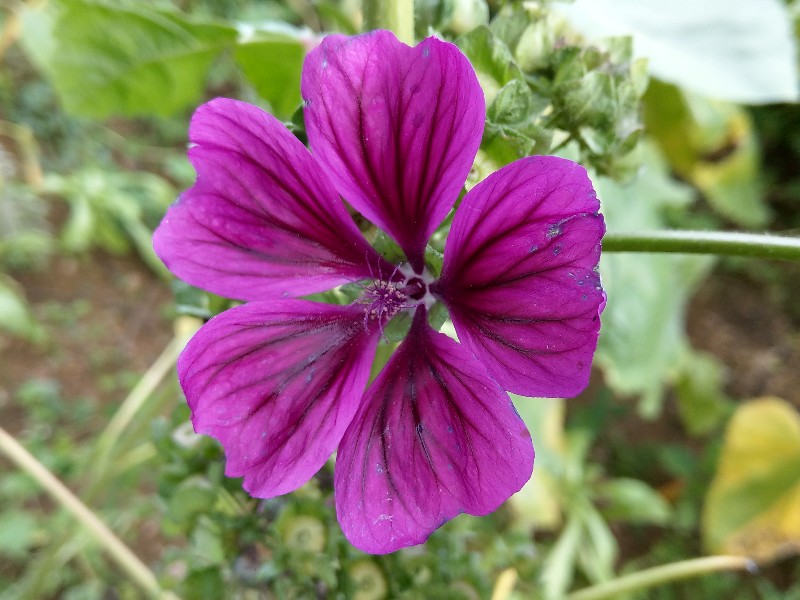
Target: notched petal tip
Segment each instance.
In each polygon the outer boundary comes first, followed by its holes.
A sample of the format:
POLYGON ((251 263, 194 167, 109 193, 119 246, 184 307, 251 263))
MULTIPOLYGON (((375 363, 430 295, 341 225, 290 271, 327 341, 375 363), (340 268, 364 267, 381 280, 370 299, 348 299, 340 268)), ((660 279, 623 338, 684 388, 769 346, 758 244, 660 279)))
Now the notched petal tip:
POLYGON ((512 406, 509 398, 473 356, 460 344, 429 328, 424 307, 418 309, 410 333, 367 392, 362 405, 340 444, 335 470, 336 510, 344 533, 354 546, 370 553, 386 553, 425 541, 434 530, 462 512, 478 515, 490 513, 526 483, 532 471, 534 455, 530 434, 512 406))
POLYGON ((255 106, 219 97, 199 107, 191 121, 189 157, 197 172, 197 181, 170 208, 155 235, 155 251, 172 272, 188 283, 227 297, 249 300, 295 296, 321 291, 369 275, 368 261, 376 262, 380 259, 358 230, 341 201, 306 148, 276 119, 255 106))
POLYGON ((482 135, 485 110, 483 95, 474 71, 466 58, 456 46, 430 37, 413 48, 400 43, 391 32, 379 31, 351 38, 336 38, 309 54, 303 68, 302 95, 306 99, 305 114, 310 146, 340 193, 360 212, 393 237, 403 249, 414 268, 421 271, 424 261, 424 249, 429 237, 453 205, 470 169, 482 135))

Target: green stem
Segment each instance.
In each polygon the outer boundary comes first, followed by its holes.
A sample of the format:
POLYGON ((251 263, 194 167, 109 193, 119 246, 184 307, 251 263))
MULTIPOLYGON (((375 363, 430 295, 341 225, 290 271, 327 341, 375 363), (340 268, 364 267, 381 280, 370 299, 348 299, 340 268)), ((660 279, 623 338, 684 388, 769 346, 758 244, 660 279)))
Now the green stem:
POLYGON ((623 576, 616 579, 586 588, 568 595, 564 600, 608 600, 617 598, 625 594, 651 588, 662 584, 709 574, 717 571, 740 570, 755 571, 756 565, 751 559, 734 556, 714 556, 687 560, 660 566, 623 576))
POLYGON ((95 457, 92 467, 92 471, 98 479, 102 479, 111 457, 113 448, 123 435, 133 419, 163 380, 174 368, 176 359, 186 343, 187 339, 184 335, 176 335, 139 381, 127 397, 98 438, 95 448, 95 457))
POLYGON ((155 576, 143 562, 109 529, 107 525, 43 465, 0 426, 0 451, 7 456, 20 468, 32 476, 57 503, 73 515, 87 530, 124 572, 151 597, 177 599, 174 594, 162 590, 155 576))
POLYGON ((678 230, 658 230, 639 233, 619 233, 615 232, 606 234, 603 240, 603 251, 610 252, 677 253, 707 254, 800 261, 800 237, 784 237, 768 234, 756 234, 733 232, 721 232, 678 230))
MULTIPOLYGON (((145 400, 149 398, 166 375, 173 370, 177 355, 190 337, 199 327, 201 322, 193 317, 184 316, 177 319, 174 326, 175 336, 122 403, 104 431, 99 435, 92 456, 83 467, 86 476, 82 493, 84 502, 92 502, 101 491, 109 487, 109 461, 113 459, 114 473, 123 472, 132 465, 131 461, 144 459, 147 453, 153 451, 149 444, 120 458, 114 456, 122 439, 123 432, 128 434, 135 417, 139 416, 145 400)), ((39 553, 35 561, 26 572, 25 582, 20 582, 27 597, 38 597, 43 594, 40 589, 47 581, 46 574, 60 568, 81 550, 82 543, 75 543, 75 534, 70 532, 60 532, 45 550, 39 553)))
POLYGON ((364 30, 386 29, 394 32, 399 40, 407 44, 414 45, 414 0, 362 0, 362 6, 364 25, 364 30))

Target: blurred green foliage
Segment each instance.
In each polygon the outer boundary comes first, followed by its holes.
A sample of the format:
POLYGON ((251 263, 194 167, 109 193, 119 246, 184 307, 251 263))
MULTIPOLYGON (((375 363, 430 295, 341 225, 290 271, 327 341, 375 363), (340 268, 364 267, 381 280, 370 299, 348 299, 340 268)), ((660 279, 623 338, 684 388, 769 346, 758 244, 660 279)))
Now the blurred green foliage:
MULTIPOLYGON (((686 305, 715 262, 695 256, 604 255, 601 270, 608 295, 597 362, 602 378, 576 406, 562 401, 514 398, 536 441, 537 464, 532 481, 496 514, 482 518, 460 517, 436 532, 425 546, 374 558, 350 548, 339 530, 333 510, 331 464, 296 494, 268 500, 252 499, 223 474, 224 459, 216 442, 193 434, 175 382, 162 382, 114 443, 86 428, 98 411, 92 401, 67 399, 58 381, 35 377, 11 392, 13 406, 23 414, 18 434, 27 446, 123 536, 142 549, 155 539, 151 562, 164 586, 188 598, 488 598, 502 573, 516 572, 515 598, 561 599, 568 591, 634 570, 700 554, 700 530, 710 550, 745 551, 770 559, 794 548, 800 537, 788 508, 796 506, 795 410, 777 401, 755 402, 734 411, 720 360, 692 348, 686 333, 686 305), (742 536, 780 522, 778 543, 742 549, 742 536), (740 430, 774 418, 761 437, 740 430), (647 431, 673 426, 669 440, 648 438, 647 431), (780 459, 784 469, 760 469, 780 459)), ((18 18, 18 42, 6 48, 0 68, 0 122, 14 125, 0 132, 0 267, 0 330, 39 343, 46 337, 39 321, 53 309, 67 332, 79 307, 30 307, 15 276, 45 267, 56 252, 136 252, 153 270, 164 273, 150 246, 150 232, 177 191, 191 184, 194 175, 183 154, 189 110, 207 98, 224 93, 271 109, 304 141, 299 85, 302 59, 322 31, 356 32, 360 24, 357 1, 174 0, 145 1, 52 0, 22 3, 3 15, 3 27, 18 18)), ((467 187, 522 155, 555 153, 582 162, 592 174, 610 231, 695 227, 798 227, 800 180, 794 167, 800 154, 800 123, 796 106, 744 108, 721 83, 719 100, 690 91, 693 74, 666 84, 635 51, 637 35, 586 39, 547 2, 416 0, 416 35, 437 34, 456 42, 475 67, 487 101, 487 129, 467 187), (783 165, 763 165, 762 149, 786 157, 783 165)), ((0 599, 63 597, 68 599, 135 598, 139 593, 62 513, 43 503, 35 484, 19 472, 0 473, 0 599)), ((799 598, 800 569, 794 564, 769 581, 726 575, 647 592, 646 598, 799 598)), ((741 42, 753 43, 753 56, 779 70, 790 60, 758 29, 737 38, 723 27, 713 30, 714 59, 747 83, 754 62, 735 62, 741 42)), ((232 304, 175 281, 174 312, 208 319, 232 304)), ((450 220, 446 220, 426 255, 436 271, 450 220)), ((747 90, 766 97, 784 84, 747 90)), ((800 2, 789 2, 798 34, 800 2)), ((713 2, 704 8, 725 12, 729 3, 713 2)), ((391 253, 389 242, 378 235, 374 244, 391 253)), ((691 42, 710 34, 698 27, 691 42)))

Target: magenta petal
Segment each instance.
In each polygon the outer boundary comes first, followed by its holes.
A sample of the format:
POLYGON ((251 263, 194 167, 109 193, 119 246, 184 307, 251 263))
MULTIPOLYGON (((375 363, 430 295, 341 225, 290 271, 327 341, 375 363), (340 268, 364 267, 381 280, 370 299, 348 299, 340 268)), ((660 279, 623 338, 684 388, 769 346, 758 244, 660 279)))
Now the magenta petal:
POLYGON ((484 97, 473 69, 455 45, 430 37, 413 48, 399 42, 391 32, 375 31, 355 37, 331 36, 307 56, 302 75, 302 94, 306 102, 305 117, 310 145, 317 159, 326 169, 339 192, 361 213, 391 235, 400 244, 414 268, 421 272, 425 245, 430 236, 452 207, 464 183, 481 140, 485 115, 484 97))
POLYGON ((367 392, 364 401, 340 445, 335 470, 336 507, 342 530, 353 545, 369 553, 385 553, 425 541, 435 529, 462 512, 478 515, 488 514, 523 486, 531 475, 534 453, 530 435, 506 394, 465 347, 428 327, 425 308, 419 308, 409 333, 367 392))
POLYGON ((577 395, 587 384, 600 325, 599 317, 605 298, 596 269, 600 254, 600 242, 605 229, 596 195, 583 167, 556 157, 530 157, 515 162, 488 177, 465 196, 457 212, 446 244, 442 277, 435 291, 445 300, 461 342, 468 346, 506 390, 529 396, 567 397, 577 395))
POLYGON ((191 410, 195 430, 220 440, 226 454, 226 475, 243 476, 245 489, 255 497, 270 497, 290 492, 304 483, 319 470, 335 449, 357 409, 369 376, 377 338, 376 332, 365 328, 363 307, 319 304, 300 300, 285 300, 269 302, 253 302, 228 310, 209 321, 191 340, 178 361, 179 378, 191 410))
POLYGON ((242 102, 220 98, 199 107, 191 122, 189 157, 197 172, 197 181, 169 210, 154 236, 154 249, 171 271, 189 283, 220 295, 244 300, 300 295, 325 290, 348 281, 367 277, 380 260, 358 230, 337 194, 305 147, 275 118, 256 107, 242 102))

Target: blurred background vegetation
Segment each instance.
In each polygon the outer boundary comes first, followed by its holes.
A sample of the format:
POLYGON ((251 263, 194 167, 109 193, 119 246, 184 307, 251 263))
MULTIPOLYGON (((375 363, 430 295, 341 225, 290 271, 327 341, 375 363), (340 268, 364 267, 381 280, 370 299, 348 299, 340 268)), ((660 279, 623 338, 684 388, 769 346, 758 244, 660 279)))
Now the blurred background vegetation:
MULTIPOLYGON (((758 560, 760 573, 727 573, 651 589, 629 598, 800 599, 800 271, 797 264, 691 256, 605 254, 600 267, 609 296, 592 384, 574 401, 514 398, 533 435, 538 457, 532 481, 495 514, 485 518, 459 517, 436 532, 426 545, 379 558, 362 555, 344 541, 333 512, 331 464, 294 495, 255 501, 223 474, 223 456, 215 441, 193 435, 172 367, 181 343, 200 320, 227 308, 228 302, 171 280, 150 247, 150 236, 170 202, 194 180, 184 152, 190 111, 204 100, 221 95, 247 100, 273 112, 304 140, 298 81, 303 57, 324 32, 356 33, 362 27, 358 0, 161 0, 157 1, 5 0, 0 22, 0 424, 91 507, 155 572, 162 586, 186 598, 462 598, 562 598, 574 590, 651 566, 711 554, 737 554, 758 560)), ((800 109, 797 102, 800 3, 752 0, 660 3, 653 0, 561 3, 470 0, 416 0, 416 36, 436 34, 457 42, 478 72, 489 106, 484 140, 466 187, 522 155, 557 154, 580 161, 592 172, 610 231, 644 231, 666 228, 774 231, 798 236, 800 216, 800 109)), ((0 457, 0 599, 127 599, 143 595, 90 537, 23 472, 0 457)), ((448 224, 431 241, 441 251, 448 224)))

